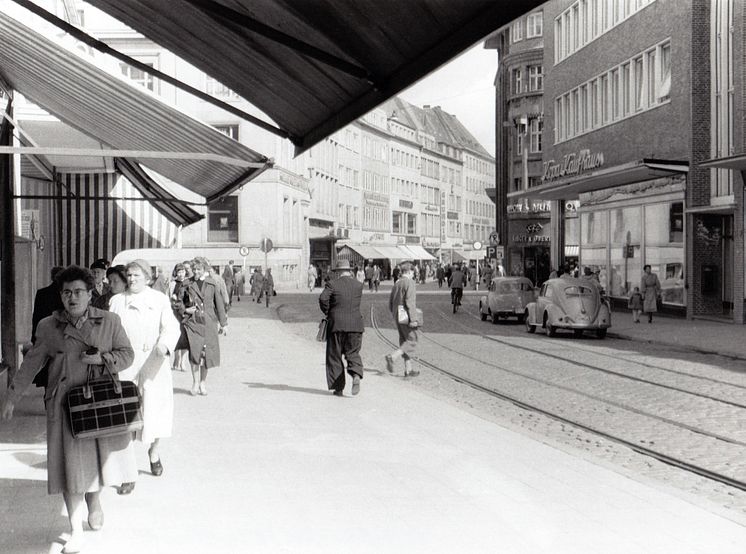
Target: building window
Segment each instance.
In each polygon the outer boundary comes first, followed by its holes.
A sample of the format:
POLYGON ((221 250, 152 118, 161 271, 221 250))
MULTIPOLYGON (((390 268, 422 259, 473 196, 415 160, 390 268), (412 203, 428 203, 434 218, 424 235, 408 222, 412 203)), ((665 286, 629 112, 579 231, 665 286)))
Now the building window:
POLYGON ((237 141, 239 140, 239 126, 236 124, 228 125, 214 125, 214 128, 223 134, 237 141))
POLYGON ((542 152, 542 142, 543 124, 543 120, 538 118, 531 119, 530 128, 530 152, 534 153, 538 153, 542 152))
MULTIPOLYGON (((153 92, 158 92, 156 89, 156 80, 153 75, 142 70, 124 63, 120 63, 120 68, 123 75, 135 83, 153 92)), ((137 60, 152 68, 155 68, 155 61, 147 61, 137 60)))
POLYGON ((515 22, 512 26, 511 30, 512 36, 512 42, 518 42, 523 40, 523 23, 524 25, 523 19, 515 22))
POLYGON ((558 63, 621 23, 654 1, 655 0, 577 0, 555 18, 555 63, 558 63))
POLYGON ((416 214, 406 214, 407 222, 407 234, 412 235, 417 235, 417 219, 416 214))
POLYGON ((539 91, 543 90, 543 66, 540 65, 528 66, 528 77, 529 91, 539 91))
POLYGON ((208 230, 207 237, 208 242, 238 242, 238 196, 228 196, 210 203, 207 207, 208 230))
POLYGON ((217 98, 232 100, 237 100, 241 98, 236 93, 224 85, 213 78, 206 75, 206 93, 217 98))
POLYGON ((526 37, 529 38, 540 37, 543 33, 543 12, 537 12, 530 14, 527 18, 527 26, 526 37))
POLYGON ((516 134, 517 141, 516 144, 516 151, 517 155, 522 155, 523 151, 523 141, 524 133, 520 131, 520 128, 516 134))
POLYGON ((512 70, 512 76, 511 78, 513 94, 519 94, 523 92, 522 75, 522 68, 516 68, 512 70))
POLYGON ((669 243, 683 243, 684 240, 683 235, 684 215, 682 202, 675 202, 670 204, 669 217, 670 224, 669 225, 669 243))

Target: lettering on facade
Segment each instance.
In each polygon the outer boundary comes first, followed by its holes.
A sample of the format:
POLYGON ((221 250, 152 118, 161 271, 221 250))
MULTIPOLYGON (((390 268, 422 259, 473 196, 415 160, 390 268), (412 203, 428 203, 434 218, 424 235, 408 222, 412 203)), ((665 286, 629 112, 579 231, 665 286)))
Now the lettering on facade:
POLYGON ((413 207, 413 202, 408 200, 401 200, 400 198, 399 203, 399 207, 410 209, 414 208, 413 207))
POLYGON ((592 153, 587 148, 575 153, 566 154, 559 163, 554 160, 550 160, 543 163, 543 171, 542 182, 550 182, 563 177, 577 175, 583 172, 591 170, 600 167, 604 164, 604 156, 602 152, 592 153))
POLYGON ((549 201, 531 201, 528 199, 523 199, 523 201, 515 204, 509 204, 507 207, 507 213, 545 213, 550 211, 551 206, 549 201))
POLYGON ((459 219, 459 215, 458 212, 448 211, 447 214, 447 219, 452 220, 457 220, 459 219))
POLYGON ((280 172, 279 175, 279 181, 284 184, 286 184, 297 189, 303 190, 306 189, 305 180, 301 177, 280 172))
POLYGON ((518 234, 512 236, 512 241, 515 243, 546 243, 550 242, 550 237, 545 235, 537 235, 533 234, 529 235, 525 234, 518 234))
POLYGON ((388 206, 389 204, 387 196, 381 194, 370 192, 364 192, 364 198, 366 203, 371 205, 388 206))
POLYGON ((426 211, 433 212, 438 212, 440 208, 439 207, 439 206, 431 204, 427 204, 422 208, 426 211))
POLYGON ((441 225, 441 233, 440 231, 441 239, 441 243, 446 243, 446 222, 445 217, 443 217, 446 212, 446 193, 441 191, 441 207, 440 205, 441 211, 440 210, 441 215, 440 219, 441 225))
POLYGON ((543 226, 539 223, 531 223, 533 224, 528 224, 526 227, 526 231, 531 234, 535 234, 541 232, 543 228, 543 226))
POLYGON ((363 242, 383 242, 387 239, 385 239, 385 235, 382 233, 373 233, 369 235, 369 237, 363 242))

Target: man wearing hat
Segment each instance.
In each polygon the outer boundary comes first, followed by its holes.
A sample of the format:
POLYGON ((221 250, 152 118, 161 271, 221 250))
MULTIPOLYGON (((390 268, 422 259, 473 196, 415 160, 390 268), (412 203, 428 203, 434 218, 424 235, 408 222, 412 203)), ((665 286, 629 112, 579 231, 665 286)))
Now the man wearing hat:
POLYGON ((363 372, 363 366, 360 354, 364 329, 363 319, 360 307, 363 291, 363 284, 353 277, 349 260, 340 260, 334 269, 336 277, 328 282, 319 299, 320 309, 328 319, 326 358, 326 370, 328 389, 334 391, 334 396, 342 396, 345 385, 345 367, 343 361, 343 355, 347 363, 346 371, 352 378, 351 395, 358 395, 363 372))
POLYGON ((90 269, 94 277, 94 287, 92 290, 92 301, 108 293, 110 289, 108 284, 104 281, 106 277, 106 271, 108 267, 108 262, 104 259, 98 259, 90 265, 90 269))

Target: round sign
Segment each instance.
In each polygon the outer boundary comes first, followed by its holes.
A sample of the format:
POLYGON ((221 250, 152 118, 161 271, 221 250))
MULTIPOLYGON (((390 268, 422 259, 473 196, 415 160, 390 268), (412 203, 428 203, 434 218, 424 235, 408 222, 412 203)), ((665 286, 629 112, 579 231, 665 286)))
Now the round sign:
POLYGON ((482 246, 482 243, 478 241, 475 241, 473 244, 473 249, 476 250, 481 250, 482 246))
POLYGON ((250 251, 248 247, 246 246, 241 246, 239 249, 239 254, 243 257, 249 256, 248 255, 250 251))
POLYGON ((273 246, 272 240, 268 238, 264 238, 261 242, 261 250, 266 253, 270 252, 272 250, 273 246))

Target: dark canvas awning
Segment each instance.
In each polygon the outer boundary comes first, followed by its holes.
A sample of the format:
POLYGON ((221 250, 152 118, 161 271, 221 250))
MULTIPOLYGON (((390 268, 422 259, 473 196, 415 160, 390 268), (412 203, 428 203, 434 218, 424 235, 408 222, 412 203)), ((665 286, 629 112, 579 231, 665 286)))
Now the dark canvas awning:
POLYGON ((740 154, 707 160, 698 164, 700 167, 711 168, 718 168, 736 170, 742 171, 746 170, 746 154, 742 153, 740 154))
MULTIPOLYGON (((126 151, 133 162, 140 163, 210 201, 228 193, 255 177, 271 165, 271 160, 176 109, 122 78, 100 69, 81 55, 50 40, 4 13, 0 13, 0 75, 7 84, 70 126, 102 143, 101 156, 107 156, 107 148, 126 151)), ((80 155, 91 157, 91 151, 82 151, 80 155)), ((111 150, 108 156, 117 156, 111 150)))
POLYGON ((260 0, 87 0, 93 5, 103 10, 218 80, 260 109, 287 133, 299 151, 304 150, 356 119, 433 71, 495 30, 543 3, 536 0, 392 0, 388 1, 310 0, 296 1, 260 0))
POLYGON ((526 196, 545 199, 571 199, 576 198, 582 193, 625 185, 689 172, 689 164, 685 161, 679 161, 647 159, 637 161, 601 169, 578 176, 566 178, 547 184, 532 188, 520 194, 510 196, 511 198, 526 196))

